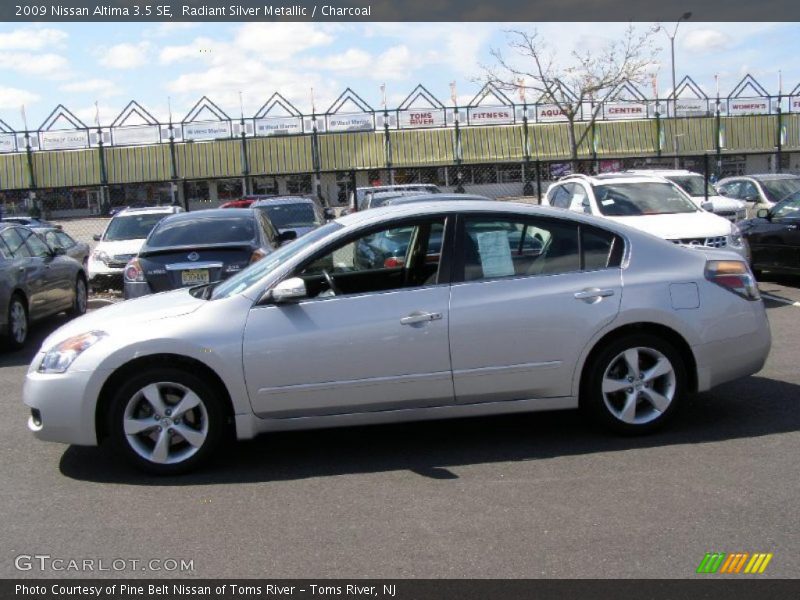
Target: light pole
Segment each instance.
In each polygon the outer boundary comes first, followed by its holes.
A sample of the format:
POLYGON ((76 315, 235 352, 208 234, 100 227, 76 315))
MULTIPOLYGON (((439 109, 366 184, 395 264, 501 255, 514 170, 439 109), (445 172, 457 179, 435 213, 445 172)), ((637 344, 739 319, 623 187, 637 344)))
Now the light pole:
MULTIPOLYGON (((674 30, 671 35, 663 25, 659 28, 666 34, 670 41, 671 53, 672 94, 673 106, 672 116, 676 118, 677 94, 676 74, 675 61, 675 39, 679 25, 683 21, 687 21, 691 18, 692 12, 684 12, 675 24, 674 30)), ((675 167, 679 168, 679 159, 677 155, 677 135, 675 135, 674 144, 674 149, 676 153, 675 160, 675 167)))

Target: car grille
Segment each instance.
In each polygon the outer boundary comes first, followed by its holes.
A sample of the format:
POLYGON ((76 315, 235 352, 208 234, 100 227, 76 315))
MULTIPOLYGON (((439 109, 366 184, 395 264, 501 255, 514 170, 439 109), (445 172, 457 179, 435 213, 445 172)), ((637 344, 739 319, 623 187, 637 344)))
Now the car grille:
POLYGON ((727 238, 724 236, 717 236, 719 237, 699 238, 691 238, 675 239, 671 240, 673 243, 691 246, 695 246, 715 248, 723 248, 727 246, 727 238))
POLYGON ((124 254, 122 255, 115 255, 111 257, 107 263, 107 266, 113 268, 124 268, 127 264, 129 260, 135 256, 134 254, 124 254))

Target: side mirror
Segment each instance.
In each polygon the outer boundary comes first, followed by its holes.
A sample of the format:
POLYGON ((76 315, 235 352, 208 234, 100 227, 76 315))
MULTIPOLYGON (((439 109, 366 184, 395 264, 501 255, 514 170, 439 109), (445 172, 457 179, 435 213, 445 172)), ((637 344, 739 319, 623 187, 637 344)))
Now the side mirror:
POLYGON ((66 250, 61 246, 53 246, 51 250, 53 251, 51 253, 53 257, 62 256, 66 254, 66 250))
POLYGON ((293 277, 285 280, 277 284, 272 290, 267 293, 269 298, 276 304, 287 303, 303 299, 307 297, 307 291, 305 281, 297 277, 293 277))
POLYGON ((324 217, 327 220, 334 220, 336 217, 335 211, 331 208, 330 207, 326 207, 323 211, 324 217))
POLYGON ((706 211, 711 212, 715 211, 714 210, 714 206, 712 202, 708 201, 705 201, 701 203, 701 208, 706 211))
POLYGON ((286 230, 279 233, 278 238, 279 243, 282 244, 297 239, 297 232, 294 230, 286 230))
POLYGON ((756 203, 759 201, 759 197, 756 195, 752 195, 744 198, 742 199, 746 202, 752 203, 756 203))
POLYGON ((93 236, 93 240, 98 242, 101 241, 101 235, 99 234, 94 234, 93 236))
POLYGON ((771 220, 770 212, 769 209, 764 208, 757 210, 756 216, 759 218, 765 219, 767 220, 771 220))

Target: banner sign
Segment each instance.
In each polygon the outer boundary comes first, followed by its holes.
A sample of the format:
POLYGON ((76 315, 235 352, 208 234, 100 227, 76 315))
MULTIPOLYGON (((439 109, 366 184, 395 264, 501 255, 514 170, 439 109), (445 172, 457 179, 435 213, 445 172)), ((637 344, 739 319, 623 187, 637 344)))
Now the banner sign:
POLYGON ((647 118, 648 114, 647 106, 645 103, 633 102, 609 102, 604 105, 604 112, 606 119, 612 120, 633 119, 640 119, 647 118))
POLYGON ((14 152, 16 151, 15 134, 7 133, 0 133, 0 153, 14 152))
POLYGON ((769 98, 743 98, 741 99, 732 99, 728 101, 729 106, 728 115, 748 115, 769 114, 769 98))
POLYGON ((85 148, 89 145, 87 132, 83 130, 54 130, 52 131, 43 131, 39 133, 41 149, 46 150, 71 149, 76 149, 85 148))
POLYGON ((708 112, 708 102, 706 99, 698 98, 678 98, 677 102, 672 102, 674 110, 674 115, 679 117, 700 116, 706 116, 708 112))
POLYGON ((255 131, 256 135, 261 136, 290 135, 303 134, 302 117, 289 116, 287 117, 266 117, 255 120, 255 131))
POLYGON ((514 122, 514 115, 512 107, 468 107, 468 119, 470 124, 475 125, 508 124, 514 122))
POLYGON ((399 125, 401 129, 432 127, 441 127, 445 125, 445 111, 442 109, 426 108, 424 109, 411 109, 398 111, 399 121, 399 125))
POLYGON ((551 122, 566 121, 567 118, 564 112, 555 104, 542 104, 536 106, 536 118, 537 122, 551 122))
POLYGON ((789 97, 789 112, 800 112, 800 96, 789 97))
POLYGON ((208 122, 199 122, 187 123, 183 125, 183 140, 208 140, 222 138, 227 138, 231 137, 231 127, 229 122, 225 121, 212 121, 208 122))
POLYGON ((372 113, 356 113, 352 114, 335 114, 327 116, 328 131, 340 132, 347 131, 370 131, 374 129, 374 118, 372 113))
POLYGON ((157 144, 160 140, 158 125, 143 125, 139 126, 129 126, 114 128, 112 130, 112 139, 114 145, 120 145, 157 144))

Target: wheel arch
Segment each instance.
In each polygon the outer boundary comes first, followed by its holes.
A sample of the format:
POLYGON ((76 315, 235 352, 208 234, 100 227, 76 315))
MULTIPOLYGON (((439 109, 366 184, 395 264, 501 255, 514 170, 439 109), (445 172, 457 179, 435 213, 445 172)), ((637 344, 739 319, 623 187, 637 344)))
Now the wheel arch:
POLYGON ((698 388, 697 362, 691 347, 684 337, 677 331, 665 325, 651 322, 637 322, 623 325, 605 334, 595 342, 581 366, 578 393, 579 402, 583 395, 583 391, 588 375, 589 368, 595 357, 609 342, 631 334, 650 334, 661 338, 673 345, 685 361, 686 373, 688 378, 687 389, 690 393, 696 392, 698 388))
POLYGON ((95 428, 98 444, 108 437, 108 416, 115 390, 121 385, 132 372, 152 367, 170 367, 183 369, 193 374, 207 378, 222 401, 229 427, 233 426, 234 409, 230 393, 221 377, 210 367, 201 361, 191 357, 176 354, 160 353, 135 358, 125 363, 113 371, 102 385, 95 410, 95 428))

